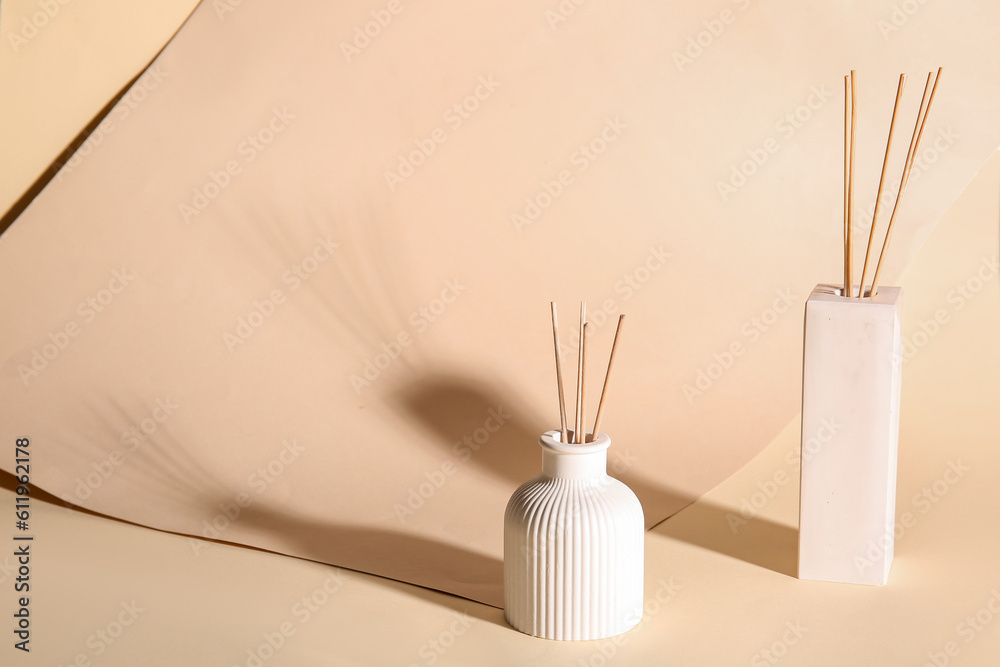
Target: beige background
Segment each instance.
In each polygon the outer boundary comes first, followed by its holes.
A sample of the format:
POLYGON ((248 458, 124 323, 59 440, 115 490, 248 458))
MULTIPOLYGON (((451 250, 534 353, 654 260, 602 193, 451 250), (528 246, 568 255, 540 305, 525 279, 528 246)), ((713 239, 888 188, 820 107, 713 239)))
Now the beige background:
MULTIPOLYGON (((622 456, 617 471, 640 495, 652 526, 747 463, 797 410, 800 309, 796 305, 756 340, 744 333, 786 291, 801 301, 813 283, 838 275, 840 122, 837 86, 846 60, 860 71, 872 115, 861 116, 867 159, 860 161, 859 202, 871 201, 897 70, 912 72, 907 98, 912 115, 924 71, 941 63, 949 67, 929 130, 941 141, 910 193, 887 276, 894 281, 945 208, 998 142, 994 7, 925 7, 884 39, 878 26, 893 10, 887 3, 841 15, 820 7, 735 5, 724 30, 694 62, 678 69, 671 58, 721 14, 702 7, 587 6, 553 29, 535 4, 471 10, 454 3, 420 13, 410 5, 351 63, 320 33, 349 36, 373 8, 299 5, 244 6, 222 17, 205 4, 151 70, 163 78, 139 79, 143 95, 101 143, 48 188, 0 240, 0 278, 10 285, 0 305, 13 323, 3 334, 2 420, 46 444, 34 462, 37 484, 84 507, 176 532, 199 534, 246 493, 254 502, 222 531, 221 538, 370 571, 498 604, 499 514, 513 486, 537 472, 534 438, 555 420, 545 303, 608 299, 631 315, 606 426, 622 456), (450 122, 445 110, 491 77, 501 84, 404 184, 390 192, 383 174, 419 141, 450 122), (509 218, 565 168, 573 180, 534 225, 518 234, 509 218), (277 288, 286 298, 247 343, 231 354, 223 335, 277 288), (409 332, 416 341, 359 396, 349 382, 389 341, 409 332), (773 136, 779 148, 736 194, 722 202, 715 184, 773 136), (241 169, 205 211, 187 225, 177 209, 232 160, 241 169), (736 341, 748 351, 692 405, 681 390, 736 341), (452 445, 500 408, 513 416, 468 462, 452 445), (17 370, 71 323, 81 330, 38 376, 25 383, 17 370), (451 463, 457 471, 402 525, 393 507, 451 463), (328 236, 340 246, 300 289, 282 278, 328 236), (423 334, 410 318, 456 279, 467 288, 423 334), (621 132, 603 155, 579 172, 575 150, 614 119, 621 132), (615 289, 660 247, 672 257, 636 292, 615 289), (121 269, 136 276, 92 321, 85 306, 121 269), (778 127, 816 91, 832 94, 788 140, 778 127), (295 116, 252 162, 241 141, 295 116), (258 469, 282 457, 302 451, 262 488, 258 469), (114 473, 81 495, 79 482, 110 463, 114 473), (144 423, 156 428, 132 451, 126 433, 144 423), (164 421, 152 420, 159 404, 178 405, 164 421)), ((83 106, 66 122, 68 138, 90 113, 83 106)), ((594 349, 607 350, 612 327, 598 327, 594 349)))
MULTIPOLYGON (((794 461, 798 446, 798 418, 794 419, 760 454, 700 500, 646 534, 646 613, 640 626, 615 640, 571 643, 534 639, 506 627, 499 609, 369 575, 237 547, 200 542, 197 554, 188 538, 140 528, 43 503, 34 505, 36 544, 35 653, 14 665, 68 665, 79 656, 95 665, 243 665, 284 627, 287 637, 266 665, 510 665, 514 664, 717 665, 770 664, 824 666, 922 665, 954 641, 947 664, 957 667, 994 666, 1000 646, 998 607, 1000 544, 992 519, 998 508, 997 422, 1000 308, 1000 281, 994 271, 970 300, 956 300, 956 286, 975 282, 985 259, 997 262, 1000 209, 1000 157, 998 153, 944 218, 900 281, 908 295, 905 338, 919 341, 920 324, 943 310, 948 322, 905 362, 897 514, 900 523, 897 554, 887 587, 872 587, 806 582, 793 579, 798 487, 794 461), (789 475, 746 526, 730 520, 781 472, 789 475), (98 632, 116 629, 123 603, 141 609, 112 645, 102 642, 98 632), (969 469, 953 484, 943 482, 952 462, 969 469), (926 487, 935 502, 918 498, 926 487), (768 664, 764 650, 781 658, 768 664)), ((0 558, 0 582, 6 589, 12 562, 0 558)), ((4 594, 0 607, 7 616, 11 597, 4 594)), ((4 489, 3 507, 13 506, 12 494, 4 489)))
POLYGON ((125 0, 91 0, 87 2, 45 3, 48 13, 34 0, 5 0, 0 7, 0 78, 4 103, 0 105, 0 197, 0 211, 7 211, 42 174, 51 175, 50 166, 99 111, 138 73, 145 68, 197 4, 194 0, 171 0, 152 2, 129 2, 125 0))

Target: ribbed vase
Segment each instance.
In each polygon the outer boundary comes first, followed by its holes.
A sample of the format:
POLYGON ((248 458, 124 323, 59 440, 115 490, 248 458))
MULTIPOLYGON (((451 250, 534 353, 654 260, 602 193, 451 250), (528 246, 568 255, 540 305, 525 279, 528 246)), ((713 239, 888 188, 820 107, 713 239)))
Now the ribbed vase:
POLYGON ((641 620, 643 603, 644 520, 641 505, 633 492, 623 483, 607 475, 607 450, 612 441, 604 432, 586 444, 561 443, 559 431, 548 431, 539 438, 543 453, 542 474, 517 488, 505 511, 504 548, 505 619, 513 628, 538 637, 562 640, 590 640, 613 636, 631 629, 641 620))

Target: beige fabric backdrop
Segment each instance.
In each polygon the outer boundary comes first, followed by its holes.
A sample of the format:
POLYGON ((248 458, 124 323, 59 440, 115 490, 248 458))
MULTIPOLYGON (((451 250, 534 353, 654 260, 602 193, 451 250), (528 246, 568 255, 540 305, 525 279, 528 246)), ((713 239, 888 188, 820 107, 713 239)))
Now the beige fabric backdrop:
MULTIPOLYGON (((0 211, 6 212, 53 162, 68 163, 70 154, 59 161, 59 156, 99 111, 148 65, 198 3, 194 0, 158 0, 154 2, 129 0, 90 0, 82 2, 40 2, 36 0, 4 0, 0 5, 0 154, 0 211)), ((65 179, 82 159, 127 117, 123 109, 134 109, 140 90, 136 90, 131 104, 126 104, 101 132, 95 132, 61 176, 65 179)))
POLYGON ((37 443, 32 480, 75 504, 158 528, 238 542, 381 574, 499 605, 503 506, 514 487, 538 472, 537 434, 557 424, 547 301, 559 300, 568 355, 576 301, 587 298, 595 324, 591 386, 597 387, 618 311, 629 314, 605 425, 613 440, 609 468, 637 491, 652 526, 739 469, 786 424, 798 409, 801 303, 813 284, 840 275, 842 75, 849 66, 860 71, 859 206, 872 202, 898 71, 910 72, 899 144, 905 146, 925 72, 941 63, 947 67, 886 273, 889 284, 998 142, 997 7, 966 3, 922 6, 912 17, 885 3, 840 11, 819 3, 628 4, 342 4, 304 2, 201 6, 150 70, 163 84, 144 87, 142 105, 64 178, 51 184, 0 240, 0 309, 7 323, 0 339, 0 419, 37 443))

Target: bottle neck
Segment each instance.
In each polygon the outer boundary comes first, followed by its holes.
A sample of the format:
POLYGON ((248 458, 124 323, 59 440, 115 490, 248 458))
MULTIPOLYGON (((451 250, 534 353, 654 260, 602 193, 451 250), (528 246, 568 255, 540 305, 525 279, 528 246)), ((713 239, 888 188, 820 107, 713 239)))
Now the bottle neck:
POLYGON ((547 447, 543 447, 543 460, 542 471, 545 476, 572 479, 599 479, 607 474, 607 449, 583 453, 567 453, 556 451, 547 447))

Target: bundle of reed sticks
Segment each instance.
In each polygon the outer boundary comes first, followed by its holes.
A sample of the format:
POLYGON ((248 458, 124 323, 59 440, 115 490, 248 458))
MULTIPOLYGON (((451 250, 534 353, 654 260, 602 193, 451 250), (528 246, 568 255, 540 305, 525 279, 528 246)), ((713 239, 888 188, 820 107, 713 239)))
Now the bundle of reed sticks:
MULTIPOLYGON (((591 326, 586 317, 586 302, 581 302, 580 310, 578 363, 575 420, 573 432, 573 444, 582 444, 588 441, 585 424, 586 418, 585 412, 586 394, 585 376, 586 358, 586 340, 588 331, 591 326)), ((562 374, 562 357, 558 329, 557 302, 551 302, 552 327, 555 352, 560 418, 561 443, 569 442, 566 407, 562 374)), ((610 377, 614 361, 622 325, 625 315, 621 314, 619 318, 610 354, 606 373, 593 429, 589 440, 593 440, 598 435, 605 405, 610 377)))
MULTIPOLYGON (((865 284, 875 236, 875 232, 899 104, 906 79, 905 73, 900 75, 874 208, 873 216, 857 298, 876 296, 879 279, 901 200, 905 191, 911 170, 943 69, 939 67, 936 74, 929 71, 905 161, 899 187, 876 266, 871 285, 866 296, 865 284)), ((852 70, 845 78, 845 88, 844 215, 844 296, 854 298, 853 268, 853 226, 855 143, 857 113, 856 96, 856 72, 852 70)))

